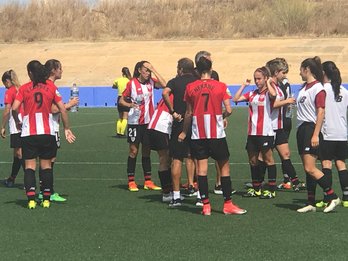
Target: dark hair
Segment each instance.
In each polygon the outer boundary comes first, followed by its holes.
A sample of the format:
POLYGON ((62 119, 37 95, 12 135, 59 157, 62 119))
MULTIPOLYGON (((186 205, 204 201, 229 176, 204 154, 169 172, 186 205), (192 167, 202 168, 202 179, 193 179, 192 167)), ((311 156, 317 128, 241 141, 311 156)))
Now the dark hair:
POLYGON ((39 83, 41 83, 46 84, 46 80, 48 79, 49 74, 44 65, 42 65, 39 61, 35 60, 33 60, 28 63, 27 68, 28 73, 33 83, 33 86, 35 86, 39 83))
POLYGON ((212 63, 211 60, 208 59, 203 56, 201 57, 200 57, 196 65, 196 67, 200 75, 204 74, 202 73, 207 73, 211 71, 212 67, 212 63))
POLYGON ((195 56, 195 62, 197 67, 197 64, 201 57, 210 57, 211 55, 212 54, 207 51, 199 51, 195 56))
POLYGON ((331 80, 331 83, 336 101, 340 93, 340 89, 342 82, 340 72, 335 63, 331 61, 327 61, 322 64, 323 70, 328 79, 331 80))
POLYGON ((55 59, 49 59, 51 60, 47 60, 44 66, 45 66, 45 67, 49 74, 53 71, 51 70, 57 70, 61 65, 60 61, 59 61, 55 59))
POLYGON ((316 56, 313 58, 308 58, 304 60, 301 64, 301 68, 309 68, 309 69, 316 80, 317 80, 322 83, 323 83, 323 71, 321 62, 320 57, 316 56))
POLYGON ((182 69, 182 72, 185 73, 192 73, 194 69, 194 64, 192 60, 188 58, 181 58, 178 62, 178 69, 182 69))
POLYGON ((149 63, 146 61, 139 61, 141 62, 137 62, 135 66, 133 74, 133 78, 138 78, 140 76, 139 69, 144 66, 142 65, 145 63, 149 63))
POLYGON ((123 67, 121 71, 123 76, 125 76, 129 79, 131 79, 131 75, 128 67, 123 67))
POLYGON ((254 73, 256 72, 260 72, 263 76, 268 78, 269 77, 271 76, 269 69, 265 66, 261 67, 260 67, 256 69, 254 73))
POLYGON ((13 86, 20 87, 20 85, 17 75, 14 70, 10 69, 10 70, 4 72, 4 74, 2 76, 2 82, 5 84, 6 81, 9 80, 13 86))
POLYGON ((277 72, 281 71, 288 72, 288 65, 285 59, 283 58, 276 58, 272 60, 271 60, 266 63, 266 67, 269 69, 271 76, 275 76, 276 72, 277 72))

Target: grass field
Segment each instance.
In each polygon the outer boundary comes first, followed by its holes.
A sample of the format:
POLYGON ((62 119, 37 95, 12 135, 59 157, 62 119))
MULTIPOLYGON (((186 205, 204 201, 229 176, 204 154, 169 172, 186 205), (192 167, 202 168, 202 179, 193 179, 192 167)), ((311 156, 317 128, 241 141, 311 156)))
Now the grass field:
MULTIPOLYGON (((245 108, 237 108, 230 118, 227 132, 231 158, 231 171, 233 187, 239 191, 233 198, 236 203, 249 211, 245 216, 226 216, 222 214, 222 197, 210 193, 213 211, 212 216, 206 217, 199 215, 200 209, 194 206, 194 200, 189 198, 181 209, 170 209, 163 203, 159 192, 141 190, 137 193, 128 193, 126 183, 126 161, 128 152, 126 140, 114 138, 114 127, 117 113, 115 109, 82 109, 77 113, 70 113, 70 117, 72 128, 77 137, 76 144, 70 145, 63 142, 55 168, 55 190, 68 198, 68 202, 59 204, 53 203, 50 209, 38 208, 34 210, 26 210, 26 198, 23 189, 23 172, 18 178, 16 188, 10 189, 0 186, 0 194, 1 260, 347 260, 347 229, 345 225, 348 215, 348 209, 339 206, 334 213, 326 214, 321 212, 305 214, 299 214, 294 210, 305 203, 306 192, 278 192, 275 200, 246 199, 241 197, 244 182, 249 180, 249 170, 245 149, 247 112, 245 108)), ((8 138, 0 142, 1 160, 1 175, 4 179, 10 172, 12 157, 8 138)), ((293 130, 291 141, 292 159, 300 177, 304 179, 302 168, 296 149, 293 130)), ((157 181, 157 156, 153 152, 153 177, 157 181)), ((140 184, 143 180, 141 165, 137 165, 136 181, 140 184)), ((211 189, 213 189, 215 174, 211 164, 211 171, 209 179, 211 189)), ((341 196, 337 176, 334 171, 334 185, 341 196)), ((321 198, 321 193, 318 189, 316 198, 321 198)))

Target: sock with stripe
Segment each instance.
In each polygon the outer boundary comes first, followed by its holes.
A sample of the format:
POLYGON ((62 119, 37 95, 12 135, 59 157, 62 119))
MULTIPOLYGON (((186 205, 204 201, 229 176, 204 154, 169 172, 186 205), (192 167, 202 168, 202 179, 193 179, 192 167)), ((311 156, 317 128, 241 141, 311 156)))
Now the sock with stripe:
POLYGON ((35 200, 36 178, 35 180, 35 170, 31 169, 25 169, 24 180, 24 182, 26 193, 28 200, 35 200))
POLYGON ((257 166, 250 165, 251 178, 252 180, 253 189, 259 191, 261 187, 261 183, 259 173, 259 168, 258 164, 257 166))
POLYGON ((325 196, 324 197, 324 201, 327 202, 331 201, 332 199, 336 199, 337 197, 337 196, 334 192, 334 191, 330 185, 331 182, 332 184, 332 181, 330 181, 330 177, 324 175, 319 179, 316 181, 323 190, 325 196))
MULTIPOLYGON (((285 159, 287 160, 282 160, 282 168, 284 174, 286 173, 288 177, 291 181, 293 185, 297 185, 299 184, 299 180, 297 176, 296 171, 290 159, 285 159)), ((285 174, 284 175, 285 178, 285 175, 285 174)))
POLYGON ((260 182, 262 183, 265 179, 265 178, 267 167, 266 163, 264 161, 258 160, 259 174, 260 182))
POLYGON ((145 181, 150 180, 151 180, 151 161, 150 157, 142 157, 142 166, 144 174, 144 177, 145 181))
POLYGON ((221 186, 223 194, 223 197, 225 202, 231 200, 231 193, 232 189, 231 184, 231 180, 230 176, 225 176, 221 177, 221 186))
POLYGON ((21 164, 22 160, 17 157, 14 157, 13 160, 11 172, 11 179, 14 181, 21 167, 21 164))
POLYGON ((310 174, 306 173, 306 181, 307 193, 308 205, 310 205, 315 206, 315 202, 316 186, 317 182, 316 181, 310 174))
POLYGON ((207 204, 211 203, 209 201, 208 187, 208 183, 207 176, 202 176, 198 175, 198 183, 200 195, 202 200, 203 204, 207 204))
POLYGON ((339 171, 338 170, 339 179, 342 191, 343 196, 342 199, 344 201, 348 201, 348 173, 347 169, 339 171))
POLYGON ((171 182, 171 169, 167 169, 169 170, 159 171, 158 172, 158 173, 163 193, 166 194, 170 193, 172 185, 171 182))
POLYGON ((43 200, 50 200, 51 193, 51 189, 53 185, 53 174, 52 169, 43 169, 41 172, 42 182, 43 196, 43 200))
POLYGON ((136 158, 131 158, 129 155, 127 162, 127 168, 128 182, 130 182, 134 181, 135 172, 136 164, 136 158))
POLYGON ((276 165, 270 165, 268 166, 267 167, 268 175, 268 179, 269 189, 271 192, 275 192, 276 188, 277 188, 276 185, 276 165))
POLYGON ((331 186, 332 188, 332 170, 328 168, 323 168, 322 171, 325 176, 327 176, 330 188, 331 186))

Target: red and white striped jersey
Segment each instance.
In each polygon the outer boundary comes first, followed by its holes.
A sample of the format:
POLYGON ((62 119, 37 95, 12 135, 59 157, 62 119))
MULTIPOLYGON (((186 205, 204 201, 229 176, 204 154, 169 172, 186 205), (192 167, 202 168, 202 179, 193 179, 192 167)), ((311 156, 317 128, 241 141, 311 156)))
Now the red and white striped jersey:
POLYGON ((347 141, 347 119, 348 97, 348 92, 342 85, 340 88, 340 92, 339 97, 335 98, 331 83, 325 83, 324 88, 326 92, 325 109, 325 119, 322 128, 322 132, 324 140, 337 141, 347 141))
POLYGON ((44 84, 40 83, 33 87, 33 83, 31 82, 21 86, 17 94, 16 99, 23 104, 24 113, 23 111, 22 131, 21 135, 22 137, 38 135, 46 134, 49 135, 55 135, 54 127, 53 122, 52 115, 51 111, 52 103, 61 101, 62 99, 57 89, 52 85, 44 84))
POLYGON ((136 108, 131 108, 128 114, 128 124, 139 125, 148 124, 154 112, 154 104, 153 91, 155 83, 153 79, 151 79, 147 82, 143 84, 139 82, 137 78, 132 78, 127 84, 126 88, 122 94, 122 96, 131 98, 132 102, 135 102, 140 107, 136 108))
MULTIPOLYGON (((52 113, 53 124, 55 132, 59 132, 60 120, 60 112, 56 113, 52 113)), ((48 79, 46 82, 46 83, 55 87, 56 89, 57 87, 52 80, 48 79)))
MULTIPOLYGON (((283 129, 283 111, 282 107, 278 108, 272 108, 271 116, 272 120, 272 124, 273 130, 276 130, 283 129)), ((279 87, 278 85, 274 85, 277 94, 276 99, 277 101, 281 101, 284 100, 284 95, 282 91, 279 87)))
POLYGON ((307 84, 300 90, 297 99, 296 104, 297 102, 297 128, 305 122, 309 122, 316 123, 317 119, 316 105, 316 98, 317 94, 324 90, 324 88, 322 84, 318 81, 314 81, 314 82, 307 84))
MULTIPOLYGON (((14 86, 12 86, 6 90, 4 99, 4 103, 5 105, 8 104, 12 106, 13 103, 18 92, 16 87, 14 86)), ((12 115, 12 109, 10 110, 9 125, 9 133, 12 134, 16 134, 21 132, 17 130, 16 124, 12 115)), ((23 106, 20 106, 19 112, 18 115, 19 120, 22 121, 23 106)))
POLYGON ((247 93, 243 95, 245 99, 249 102, 249 108, 248 131, 248 135, 255 136, 274 136, 275 134, 273 129, 272 122, 271 114, 273 106, 274 101, 271 101, 268 90, 267 89, 259 93, 258 89, 247 93))
POLYGON ((210 79, 206 80, 198 80, 187 85, 184 97, 185 101, 191 104, 193 109, 192 128, 192 132, 191 139, 195 140, 200 139, 220 139, 226 137, 224 129, 222 110, 222 102, 227 99, 231 99, 231 95, 225 83, 210 79))
MULTIPOLYGON (((173 119, 172 115, 169 112, 169 110, 165 103, 163 99, 162 98, 159 102, 157 107, 148 125, 148 129, 152 129, 166 134, 171 134, 173 119)), ((173 94, 168 97, 170 98, 170 102, 173 103, 173 94)))

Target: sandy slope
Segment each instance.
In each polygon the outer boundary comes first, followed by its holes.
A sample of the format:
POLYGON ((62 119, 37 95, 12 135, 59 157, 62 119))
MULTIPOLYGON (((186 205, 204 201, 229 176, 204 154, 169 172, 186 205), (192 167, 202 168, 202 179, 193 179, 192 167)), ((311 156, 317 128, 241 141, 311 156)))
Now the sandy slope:
POLYGON ((213 54, 214 64, 214 69, 219 72, 221 80, 229 84, 237 84, 247 78, 251 78, 254 70, 270 59, 277 57, 283 57, 287 59, 290 65, 289 80, 294 83, 300 83, 299 70, 300 62, 305 58, 319 55, 323 61, 329 59, 335 61, 341 70, 344 82, 348 82, 348 38, 322 39, 314 39, 273 39, 237 40, 150 41, 116 42, 46 42, 22 44, 0 44, 0 73, 12 68, 18 73, 21 82, 27 81, 26 64, 33 59, 37 59, 43 62, 48 59, 53 58, 59 59, 63 65, 63 79, 56 83, 61 86, 69 86, 74 82, 81 86, 110 86, 113 80, 120 75, 120 71, 123 66, 127 66, 133 71, 134 65, 137 61, 145 59, 151 62, 164 77, 168 80, 176 74, 176 63, 179 58, 186 57, 193 59, 196 52, 200 50, 208 50, 213 54))

